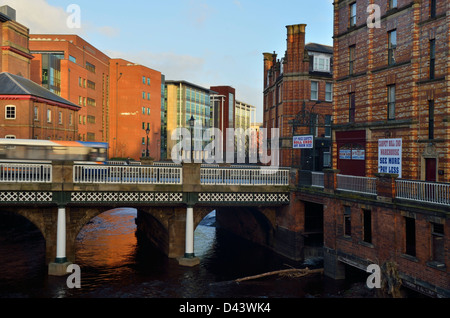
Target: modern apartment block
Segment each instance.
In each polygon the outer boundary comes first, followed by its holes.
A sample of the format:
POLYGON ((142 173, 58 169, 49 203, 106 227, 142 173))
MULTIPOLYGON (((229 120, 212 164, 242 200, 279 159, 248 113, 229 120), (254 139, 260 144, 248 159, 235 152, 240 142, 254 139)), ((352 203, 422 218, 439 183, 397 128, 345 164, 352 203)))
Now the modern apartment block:
POLYGON ((330 150, 331 124, 333 80, 333 48, 328 46, 314 43, 305 44, 306 24, 287 25, 287 50, 285 55, 280 61, 275 53, 264 53, 264 128, 268 129, 269 140, 272 128, 279 129, 280 141, 280 165, 300 167, 304 170, 314 170, 321 171, 324 167, 329 166, 330 150), (312 148, 294 149, 294 137, 304 137, 311 139, 312 148))
MULTIPOLYGON (((164 116, 167 134, 167 148, 165 149, 166 157, 161 159, 172 159, 172 148, 180 141, 172 139, 174 133, 177 128, 185 128, 190 129, 189 120, 193 117, 198 128, 203 130, 212 127, 211 114, 211 103, 210 99, 212 92, 209 88, 205 88, 195 84, 190 83, 186 81, 179 81, 165 80, 165 91, 164 116)), ((194 138, 194 142, 203 147, 205 143, 199 138, 194 138)), ((201 156, 200 152, 194 155, 201 156)))
POLYGON ((379 25, 368 25, 367 1, 343 0, 334 2, 334 31, 335 47, 334 62, 335 96, 333 113, 334 121, 334 166, 344 174, 360 176, 372 176, 379 171, 379 139, 402 140, 401 171, 393 171, 405 179, 415 179, 446 182, 450 182, 449 93, 449 43, 450 23, 448 19, 448 1, 430 0, 419 1, 407 0, 390 1, 378 0, 370 2, 379 7, 380 13, 379 25), (357 154, 356 158, 348 155, 353 152, 357 154))
POLYGON ((245 131, 248 129, 252 128, 252 126, 256 121, 256 107, 248 104, 244 102, 237 100, 236 99, 235 112, 235 129, 241 128, 245 131))
POLYGON ((78 140, 85 141, 108 142, 110 86, 110 61, 109 57, 78 36, 74 35, 55 35, 33 34, 30 37, 30 50, 34 58, 31 64, 31 79, 56 94, 81 107, 78 116, 78 140))
POLYGON ((141 157, 150 157, 156 160, 160 160, 161 129, 161 91, 162 77, 161 73, 150 68, 121 59, 110 59, 110 93, 109 122, 109 130, 110 158, 123 158, 129 157, 138 161, 141 157))

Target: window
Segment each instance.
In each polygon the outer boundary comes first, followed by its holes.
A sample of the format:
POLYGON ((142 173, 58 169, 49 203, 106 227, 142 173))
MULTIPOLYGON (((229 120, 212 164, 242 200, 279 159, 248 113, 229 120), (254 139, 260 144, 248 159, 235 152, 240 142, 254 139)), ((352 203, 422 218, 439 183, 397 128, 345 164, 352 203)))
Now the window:
POLYGON ((61 126, 63 123, 63 116, 62 112, 59 112, 58 115, 58 122, 61 126))
POLYGON ((149 108, 147 108, 147 115, 150 115, 151 113, 151 109, 149 108))
POLYGON ((354 74, 354 70, 355 54, 355 50, 356 46, 354 45, 353 45, 349 47, 349 75, 353 75, 354 74))
POLYGON ((95 142, 95 133, 89 133, 88 131, 87 136, 87 141, 93 142, 94 140, 95 142))
POLYGON ((96 117, 94 116, 88 115, 87 118, 87 122, 90 124, 95 124, 96 122, 96 117))
POLYGON ((355 120, 356 111, 355 98, 355 93, 350 93, 349 96, 349 122, 354 122, 355 120))
POLYGON ((151 94, 149 93, 147 93, 147 99, 150 100, 150 98, 151 94))
POLYGON ((371 210, 363 210, 363 216, 362 214, 363 220, 363 241, 368 243, 372 243, 372 221, 371 210))
POLYGON ((405 241, 406 243, 405 248, 405 252, 407 255, 416 256, 416 246, 415 225, 415 219, 410 217, 405 217, 405 241))
POLYGON ((444 236, 444 228, 443 224, 431 223, 431 227, 432 247, 431 245, 432 251, 432 260, 436 262, 443 263, 445 263, 445 259, 444 236))
POLYGON ((351 209, 349 206, 345 206, 344 209, 344 236, 351 236, 351 209))
POLYGON ((430 18, 435 18, 436 16, 436 0, 430 0, 430 18))
POLYGON ((36 105, 34 108, 34 121, 39 121, 39 109, 36 105))
POLYGON ((96 72, 96 68, 95 65, 92 64, 88 62, 86 62, 86 69, 91 72, 94 73, 96 72))
POLYGON ((151 79, 149 78, 147 78, 147 85, 151 85, 151 79))
POLYGON ((323 56, 317 55, 319 56, 314 56, 313 70, 315 71, 330 72, 330 58, 323 56))
POLYGON ((392 85, 388 86, 388 119, 393 120, 391 119, 395 119, 395 115, 396 97, 396 90, 395 85, 392 85))
POLYGON ((311 82, 311 100, 318 100, 318 82, 312 81, 311 82))
POLYGON ((92 81, 88 80, 87 83, 87 87, 90 89, 95 90, 96 88, 96 83, 92 81))
POLYGON ((429 105, 429 140, 434 139, 434 104, 434 100, 430 100, 428 101, 429 105))
POLYGON ((145 145, 145 137, 142 137, 142 145, 145 145))
POLYGON ((72 63, 76 63, 76 58, 70 55, 69 56, 69 61, 74 62, 72 63))
POLYGON ((351 4, 350 3, 349 12, 349 27, 352 27, 356 25, 356 2, 355 2, 351 4))
MULTIPOLYGON (((6 134, 5 139, 16 139, 16 136, 14 135, 7 135, 6 134)), ((15 149, 15 147, 11 147, 11 148, 8 147, 7 149, 15 149)))
POLYGON ((69 125, 72 126, 73 126, 73 114, 69 114, 69 125))
POLYGON ((430 79, 434 79, 435 77, 435 39, 431 39, 433 40, 430 40, 430 60, 429 73, 429 77, 430 79))
POLYGON ((146 97, 146 93, 144 92, 142 92, 142 98, 145 99, 146 97))
POLYGON ((5 109, 5 119, 9 119, 11 120, 16 119, 16 106, 6 106, 5 109))
POLYGON ((332 99, 332 83, 326 83, 325 95, 325 99, 326 101, 330 101, 331 103, 332 99))
POLYGON ((47 123, 51 123, 52 121, 52 113, 50 109, 48 109, 47 112, 47 123))
POLYGON ((87 105, 92 106, 96 106, 96 100, 91 98, 87 98, 87 105))
MULTIPOLYGON (((311 113, 310 122, 310 134, 315 136, 316 138, 318 135, 318 120, 319 118, 317 114, 315 114, 311 113)), ((280 118, 280 122, 281 121, 281 117, 280 116, 279 120, 280 118)), ((283 128, 279 126, 278 128, 283 128)))
POLYGON ((142 79, 144 85, 145 83, 146 85, 146 78, 144 75, 142 79))
POLYGON ((397 45, 397 37, 396 30, 395 30, 388 32, 388 65, 394 65, 396 61, 395 60, 395 52, 397 45))
POLYGON ((397 7, 397 0, 389 0, 389 9, 392 9, 397 7))
POLYGON ((325 115, 325 137, 331 137, 331 128, 332 116, 330 115, 325 115))

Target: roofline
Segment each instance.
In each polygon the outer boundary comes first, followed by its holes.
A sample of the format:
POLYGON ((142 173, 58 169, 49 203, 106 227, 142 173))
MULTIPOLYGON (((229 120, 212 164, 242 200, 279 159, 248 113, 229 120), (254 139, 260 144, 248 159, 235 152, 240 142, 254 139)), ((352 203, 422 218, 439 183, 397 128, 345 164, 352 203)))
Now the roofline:
POLYGON ((166 79, 165 84, 183 84, 195 87, 200 89, 204 91, 208 91, 209 93, 213 92, 210 88, 206 88, 199 85, 188 82, 184 80, 167 80, 166 79))
POLYGON ((44 103, 49 105, 61 107, 63 108, 67 108, 71 110, 80 111, 81 107, 72 103, 68 104, 62 103, 39 97, 32 95, 0 95, 0 100, 31 100, 37 102, 44 103))

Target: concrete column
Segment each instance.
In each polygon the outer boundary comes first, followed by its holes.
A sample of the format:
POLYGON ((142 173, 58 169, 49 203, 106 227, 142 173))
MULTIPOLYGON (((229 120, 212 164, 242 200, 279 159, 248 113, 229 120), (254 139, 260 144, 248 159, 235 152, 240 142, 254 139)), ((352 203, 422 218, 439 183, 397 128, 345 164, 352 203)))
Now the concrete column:
POLYGON ((194 217, 193 210, 192 206, 187 208, 186 219, 186 233, 185 258, 193 258, 195 257, 194 250, 194 217))
POLYGON ((56 255, 55 263, 49 263, 49 275, 54 276, 63 276, 68 275, 67 271, 67 267, 72 264, 67 261, 66 250, 66 207, 58 207, 57 230, 56 255))
POLYGON ((194 250, 194 212, 193 207, 189 206, 186 212, 186 221, 185 244, 185 253, 184 257, 179 259, 179 264, 183 266, 193 267, 200 263, 199 258, 195 257, 194 250))
POLYGON ((58 208, 57 231, 57 250, 55 263, 63 263, 67 262, 66 251, 66 211, 65 207, 62 207, 58 208))

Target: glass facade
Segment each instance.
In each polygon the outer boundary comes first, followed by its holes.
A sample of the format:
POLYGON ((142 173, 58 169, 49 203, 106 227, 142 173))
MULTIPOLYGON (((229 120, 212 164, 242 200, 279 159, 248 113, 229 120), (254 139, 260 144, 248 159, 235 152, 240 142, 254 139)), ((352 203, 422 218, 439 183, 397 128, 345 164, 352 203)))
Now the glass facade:
POLYGON ((63 53, 50 53, 42 52, 42 86, 46 88, 53 93, 57 94, 57 95, 61 96, 61 60, 65 58, 63 53))

